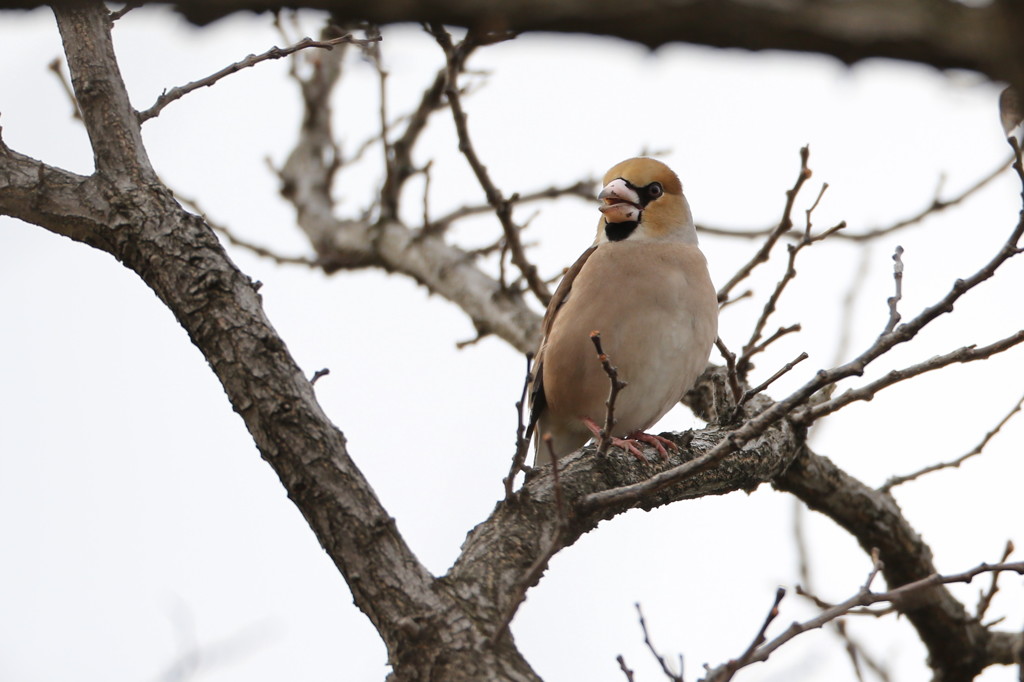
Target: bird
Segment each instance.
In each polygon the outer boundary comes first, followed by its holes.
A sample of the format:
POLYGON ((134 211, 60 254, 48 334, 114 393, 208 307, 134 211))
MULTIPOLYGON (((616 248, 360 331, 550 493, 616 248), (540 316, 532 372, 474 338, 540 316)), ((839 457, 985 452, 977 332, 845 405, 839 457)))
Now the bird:
POLYGON ((602 348, 627 386, 617 394, 611 440, 646 462, 636 441, 650 443, 667 459, 666 439, 645 433, 683 397, 704 370, 717 337, 718 302, 705 257, 700 250, 693 219, 678 176, 664 162, 640 156, 616 164, 605 174, 598 198, 601 215, 595 240, 564 274, 551 299, 541 324, 542 337, 535 359, 529 388, 530 414, 526 436, 534 439, 536 467, 575 451, 599 433, 606 416, 610 384, 591 339, 591 332, 600 332, 602 348))

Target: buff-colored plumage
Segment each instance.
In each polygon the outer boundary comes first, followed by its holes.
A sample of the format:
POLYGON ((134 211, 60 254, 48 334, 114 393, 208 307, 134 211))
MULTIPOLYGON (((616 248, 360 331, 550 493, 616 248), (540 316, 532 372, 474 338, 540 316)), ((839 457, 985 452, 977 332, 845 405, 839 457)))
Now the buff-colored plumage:
POLYGON ((680 400, 706 366, 717 332, 718 305, 704 256, 699 249, 691 215, 678 178, 665 164, 648 158, 632 158, 613 167, 605 176, 596 242, 570 268, 559 285, 545 315, 531 393, 532 417, 538 439, 536 464, 543 465, 551 460, 539 438, 550 433, 555 456, 567 455, 587 442, 594 435, 586 420, 603 425, 610 382, 597 359, 589 333, 600 330, 604 350, 628 386, 620 392, 616 404, 613 435, 622 439, 648 430, 680 400))

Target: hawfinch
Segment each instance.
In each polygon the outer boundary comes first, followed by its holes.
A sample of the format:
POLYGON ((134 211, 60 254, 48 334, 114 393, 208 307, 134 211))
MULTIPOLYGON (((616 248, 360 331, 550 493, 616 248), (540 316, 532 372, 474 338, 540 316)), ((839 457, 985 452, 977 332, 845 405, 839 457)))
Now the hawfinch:
POLYGON ((530 427, 535 430, 536 466, 547 464, 551 457, 543 436, 551 434, 551 448, 557 458, 572 452, 597 435, 605 420, 610 382, 598 359, 590 334, 599 330, 603 349, 627 386, 618 393, 614 413, 613 442, 641 456, 632 441, 650 442, 664 455, 661 439, 644 433, 678 402, 704 370, 717 335, 718 303, 679 178, 667 165, 649 158, 632 158, 612 167, 605 176, 599 197, 601 214, 596 240, 565 273, 551 300, 542 323, 542 340, 537 353, 530 393, 531 408, 530 427))

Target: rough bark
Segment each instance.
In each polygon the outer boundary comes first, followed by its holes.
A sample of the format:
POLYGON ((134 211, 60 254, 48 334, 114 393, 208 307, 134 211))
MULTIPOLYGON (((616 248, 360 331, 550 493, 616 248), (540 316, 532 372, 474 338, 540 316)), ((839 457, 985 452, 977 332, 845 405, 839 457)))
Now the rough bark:
MULTIPOLYGON (((870 488, 843 471, 827 458, 804 449, 784 475, 774 481, 775 488, 794 494, 810 508, 826 515, 853 535, 867 553, 877 548, 884 563, 883 574, 890 587, 897 587, 937 573, 929 546, 909 524, 891 495, 870 488)), ((986 667, 997 662, 1009 664, 1013 659, 994 660, 987 644, 994 634, 969 616, 965 608, 943 585, 914 595, 914 599, 895 605, 912 623, 929 652, 929 665, 933 668, 935 682, 948 682, 972 679, 986 667)))

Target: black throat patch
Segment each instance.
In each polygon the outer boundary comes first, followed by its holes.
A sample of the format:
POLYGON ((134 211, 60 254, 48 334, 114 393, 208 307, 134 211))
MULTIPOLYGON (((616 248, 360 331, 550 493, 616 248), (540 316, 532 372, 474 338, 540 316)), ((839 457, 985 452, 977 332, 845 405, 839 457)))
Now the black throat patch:
POLYGON ((605 222, 605 234, 610 241, 620 241, 626 239, 638 226, 638 221, 632 221, 611 223, 605 222))

